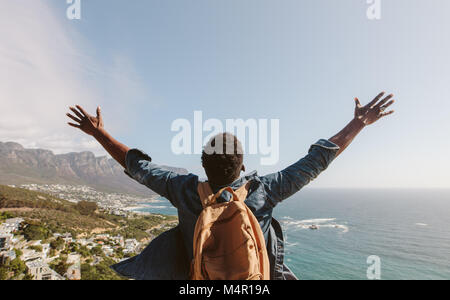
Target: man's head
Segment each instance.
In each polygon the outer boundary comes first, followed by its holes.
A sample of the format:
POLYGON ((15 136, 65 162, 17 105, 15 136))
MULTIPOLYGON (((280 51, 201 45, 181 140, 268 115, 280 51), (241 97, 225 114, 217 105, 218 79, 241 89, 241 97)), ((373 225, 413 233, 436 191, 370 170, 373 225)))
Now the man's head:
POLYGON ((245 168, 243 164, 243 150, 241 142, 237 138, 237 137, 229 133, 222 133, 213 137, 205 146, 202 155, 202 164, 205 170, 207 176, 210 183, 221 186, 227 185, 232 183, 239 178, 241 171, 245 171, 245 168))

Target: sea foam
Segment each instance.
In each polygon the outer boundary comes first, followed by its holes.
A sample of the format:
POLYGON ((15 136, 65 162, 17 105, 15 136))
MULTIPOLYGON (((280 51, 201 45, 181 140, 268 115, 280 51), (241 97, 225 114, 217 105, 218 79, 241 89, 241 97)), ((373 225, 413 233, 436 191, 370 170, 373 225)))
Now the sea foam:
POLYGON ((340 229, 342 233, 346 233, 349 231, 349 227, 347 225, 341 224, 336 223, 336 218, 319 218, 315 219, 295 220, 290 217, 283 217, 281 221, 282 225, 286 230, 305 229, 311 229, 311 226, 314 225, 319 229, 326 228, 336 229, 340 229))

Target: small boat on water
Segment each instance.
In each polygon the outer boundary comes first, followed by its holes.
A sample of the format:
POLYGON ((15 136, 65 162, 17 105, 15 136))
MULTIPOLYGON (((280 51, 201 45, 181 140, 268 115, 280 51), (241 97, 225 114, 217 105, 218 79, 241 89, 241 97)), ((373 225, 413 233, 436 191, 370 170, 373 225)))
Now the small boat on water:
POLYGON ((319 229, 318 226, 313 224, 313 225, 310 226, 309 229, 314 230, 318 230, 319 229))

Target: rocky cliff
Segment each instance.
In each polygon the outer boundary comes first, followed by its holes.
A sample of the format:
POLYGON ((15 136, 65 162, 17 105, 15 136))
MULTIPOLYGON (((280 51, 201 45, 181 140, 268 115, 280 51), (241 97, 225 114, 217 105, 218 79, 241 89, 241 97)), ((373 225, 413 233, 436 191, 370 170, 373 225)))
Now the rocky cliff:
MULTIPOLYGON (((84 185, 90 186, 101 191, 125 193, 129 193, 144 196, 153 194, 150 190, 134 181, 124 174, 123 169, 119 164, 112 159, 105 157, 97 157, 91 152, 72 153, 56 155, 51 151, 39 149, 25 149, 22 145, 10 142, 4 143, 0 142, 0 184, 23 184, 27 183, 50 184, 59 183, 63 184, 84 185)), ((180 168, 164 167, 167 169, 182 174, 187 174, 187 170, 180 168)))

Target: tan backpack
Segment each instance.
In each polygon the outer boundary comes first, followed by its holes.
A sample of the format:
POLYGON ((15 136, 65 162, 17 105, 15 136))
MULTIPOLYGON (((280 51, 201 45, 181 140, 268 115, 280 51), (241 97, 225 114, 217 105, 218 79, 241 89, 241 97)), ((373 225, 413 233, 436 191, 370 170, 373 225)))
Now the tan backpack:
POLYGON ((244 202, 248 194, 249 183, 235 191, 230 187, 224 188, 214 195, 208 183, 199 183, 198 192, 204 208, 197 221, 194 235, 193 248, 193 259, 191 269, 191 280, 270 280, 269 260, 262 230, 256 218, 244 202), (229 202, 217 203, 217 199, 225 190, 231 193, 234 198, 229 202))

